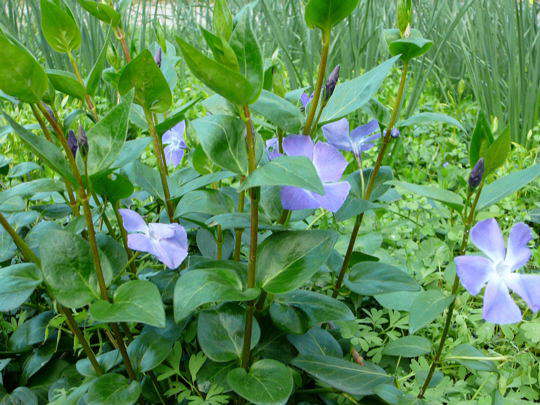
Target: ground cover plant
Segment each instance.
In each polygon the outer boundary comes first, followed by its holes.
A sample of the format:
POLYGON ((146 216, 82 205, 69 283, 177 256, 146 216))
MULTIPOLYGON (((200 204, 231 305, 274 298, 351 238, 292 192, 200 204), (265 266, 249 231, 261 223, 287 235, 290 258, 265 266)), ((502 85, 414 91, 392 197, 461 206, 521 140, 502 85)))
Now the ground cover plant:
POLYGON ((318 52, 309 86, 297 86, 293 59, 260 45, 258 12, 269 9, 265 0, 238 7, 224 0, 213 1, 210 20, 193 35, 177 35, 155 23, 155 42, 135 41, 126 23, 129 2, 77 0, 77 7, 97 22, 104 39, 90 63, 81 63, 82 45, 89 41, 71 7, 62 0, 39 0, 40 33, 54 58, 35 57, 6 25, 0 26, 0 86, 2 102, 0 221, 1 404, 159 404, 294 403, 483 404, 532 403, 540 400, 538 354, 540 347, 540 284, 538 242, 538 125, 528 121, 539 113, 533 107, 524 122, 503 124, 466 94, 451 106, 438 100, 437 84, 426 82, 421 75, 425 56, 439 47, 422 32, 412 0, 396 0, 390 25, 379 27, 381 59, 373 67, 349 69, 345 79, 334 45, 360 5, 358 0, 312 0, 296 3, 296 11, 318 52), (530 130, 523 139, 513 136, 521 126, 530 130))

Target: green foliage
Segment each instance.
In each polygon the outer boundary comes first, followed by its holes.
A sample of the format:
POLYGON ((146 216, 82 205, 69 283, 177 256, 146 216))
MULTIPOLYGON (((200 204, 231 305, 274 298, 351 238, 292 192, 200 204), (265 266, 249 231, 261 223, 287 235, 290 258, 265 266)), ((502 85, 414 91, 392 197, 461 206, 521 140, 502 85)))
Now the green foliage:
POLYGON ((306 6, 305 13, 305 19, 308 26, 312 28, 317 27, 324 31, 329 31, 334 26, 352 13, 358 4, 359 0, 310 0, 306 6))
POLYGON ((80 47, 82 39, 81 33, 72 12, 66 4, 61 0, 40 0, 41 18, 41 25, 44 36, 50 46, 57 52, 66 53, 72 52, 80 47))

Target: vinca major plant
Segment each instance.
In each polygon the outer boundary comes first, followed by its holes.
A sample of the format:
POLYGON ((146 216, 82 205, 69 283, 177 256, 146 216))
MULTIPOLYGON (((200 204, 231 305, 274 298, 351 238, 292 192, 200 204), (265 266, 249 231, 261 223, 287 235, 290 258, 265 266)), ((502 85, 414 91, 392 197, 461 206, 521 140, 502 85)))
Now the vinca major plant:
MULTIPOLYGON (((340 65, 330 66, 336 26, 347 23, 360 0, 310 0, 298 3, 307 27, 320 42, 314 88, 283 88, 287 74, 262 50, 252 26, 264 23, 253 17, 257 0, 233 14, 227 0, 214 0, 212 27, 201 27, 198 41, 179 35, 141 49, 124 25, 125 1, 77 0, 84 11, 100 22, 107 38, 91 69, 83 69, 78 58, 84 32, 65 0, 40 0, 41 29, 48 46, 69 60, 70 71, 47 66, 28 51, 6 27, 0 27, 0 88, 3 101, 1 113, 16 141, 35 157, 44 177, 12 176, 1 173, 0 210, 1 240, 0 301, 3 335, 0 364, 1 404, 212 404, 381 403, 398 404, 449 403, 435 392, 452 358, 489 372, 496 357, 468 344, 455 356, 451 328, 460 321, 460 308, 479 296, 483 298, 482 322, 499 326, 534 321, 540 308, 540 275, 530 270, 535 231, 522 221, 511 227, 506 245, 502 229, 487 209, 528 185, 540 175, 540 164, 502 176, 499 171, 513 151, 508 128, 494 128, 482 112, 467 138, 468 158, 459 174, 461 187, 454 190, 414 183, 396 174, 395 147, 410 135, 410 128, 436 119, 466 131, 457 119, 441 114, 404 116, 411 65, 419 63, 434 44, 415 28, 413 1, 397 0, 395 25, 380 32, 386 60, 352 80, 340 78, 340 65), (444 212, 453 229, 437 229, 439 235, 459 234, 447 272, 437 282, 391 260, 392 248, 380 257, 362 252, 361 241, 383 212, 392 212, 392 203, 411 193, 444 212), (363 346, 368 333, 352 340, 350 330, 361 330, 386 302, 409 311, 409 329, 401 336, 390 326, 375 339, 384 348, 376 353, 363 346), (193 86, 202 88, 207 97, 187 100, 188 89, 178 89, 175 65, 187 66, 193 86), (400 79, 388 106, 379 100, 381 90, 393 74, 400 79), (400 369, 421 366, 416 385, 405 384, 400 369), (22 111, 32 118, 30 126, 16 117, 22 111), (97 89, 105 89, 113 96, 105 99, 97 89), (65 115, 66 104, 75 110, 65 115), (355 126, 359 115, 367 119, 355 126)), ((502 394, 491 386, 494 399, 502 394)))

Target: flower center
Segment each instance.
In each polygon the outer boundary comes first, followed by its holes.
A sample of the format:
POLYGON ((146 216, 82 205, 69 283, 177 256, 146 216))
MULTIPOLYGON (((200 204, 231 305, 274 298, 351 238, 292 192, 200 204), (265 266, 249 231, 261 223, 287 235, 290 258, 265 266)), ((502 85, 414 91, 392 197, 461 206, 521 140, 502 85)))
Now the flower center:
POLYGON ((512 271, 511 267, 503 261, 501 261, 495 265, 495 270, 499 276, 504 278, 505 276, 509 275, 512 271))

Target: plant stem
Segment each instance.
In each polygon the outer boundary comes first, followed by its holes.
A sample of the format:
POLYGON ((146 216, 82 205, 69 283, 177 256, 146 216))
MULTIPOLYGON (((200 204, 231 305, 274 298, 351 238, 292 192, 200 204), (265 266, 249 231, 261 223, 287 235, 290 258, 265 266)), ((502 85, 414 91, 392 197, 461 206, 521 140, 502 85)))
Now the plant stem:
MULTIPOLYGON (((243 228, 235 229, 235 246, 233 258, 236 261, 240 261, 242 241, 243 228)), ((237 212, 241 214, 244 210, 245 200, 245 191, 241 191, 239 195, 238 201, 237 212)))
MULTIPOLYGON (((375 180, 381 167, 389 144, 392 138, 391 133, 398 119, 402 104, 408 70, 408 62, 404 62, 400 82, 393 111, 390 122, 387 128, 380 147, 376 162, 363 197, 366 201, 370 199, 375 184, 375 180)), ((338 294, 349 266, 357 236, 364 217, 364 213, 360 213, 356 218, 342 266, 331 297, 336 298, 338 294)), ((363 177, 363 172, 359 174, 363 177)))
POLYGON ((330 47, 330 30, 322 30, 322 42, 321 59, 319 67, 318 76, 313 99, 310 106, 309 110, 309 114, 304 127, 303 132, 304 135, 311 135, 312 131, 312 126, 320 99, 325 78, 328 60, 328 56, 330 47))
POLYGON ((174 208, 171 200, 167 177, 168 171, 161 141, 156 129, 153 114, 146 108, 144 109, 146 120, 147 120, 149 132, 153 140, 154 151, 157 161, 162 185, 163 189, 167 213, 171 223, 174 222, 174 208))
POLYGON ((120 41, 123 52, 127 63, 131 62, 131 57, 128 45, 127 44, 126 39, 125 32, 122 27, 118 26, 120 27, 115 28, 115 34, 118 40, 120 41))
POLYGON ((26 261, 35 263, 36 265, 40 266, 40 261, 39 259, 26 243, 19 235, 16 231, 7 220, 0 211, 0 224, 6 231, 10 236, 17 247, 21 252, 23 256, 26 261))
POLYGON ((216 240, 217 254, 217 260, 221 260, 222 258, 223 244, 223 231, 221 225, 217 225, 217 236, 216 240))
MULTIPOLYGON (((440 359, 448 334, 456 302, 456 296, 459 286, 459 279, 456 273, 453 283, 451 293, 453 299, 448 309, 443 330, 438 347, 427 376, 418 395, 418 398, 423 398, 426 391, 433 376, 440 359)), ((483 188, 483 181, 477 192, 473 203, 470 208, 469 214, 465 219, 463 236, 458 255, 459 256, 465 254, 471 228, 474 221, 476 208, 483 188)), ((467 197, 467 205, 470 200, 471 194, 470 190, 467 197)))
MULTIPOLYGON (((249 189, 250 199, 250 243, 248 267, 247 282, 247 288, 255 288, 256 268, 258 233, 258 213, 260 188, 256 187, 249 189)), ((251 340, 253 324, 253 319, 256 301, 250 301, 246 313, 246 318, 243 343, 242 356, 242 367, 248 369, 250 361, 250 356, 251 340)), ((246 125, 247 133, 246 139, 248 152, 248 165, 250 174, 254 172, 257 164, 256 159, 254 130, 249 109, 247 105, 243 107, 244 113, 244 120, 246 125)))
POLYGON ((78 81, 82 85, 85 90, 85 99, 86 103, 92 114, 92 115, 97 123, 99 119, 96 108, 89 94, 86 93, 86 86, 81 74, 77 63, 72 53, 68 51, 67 55, 73 68, 78 81))

